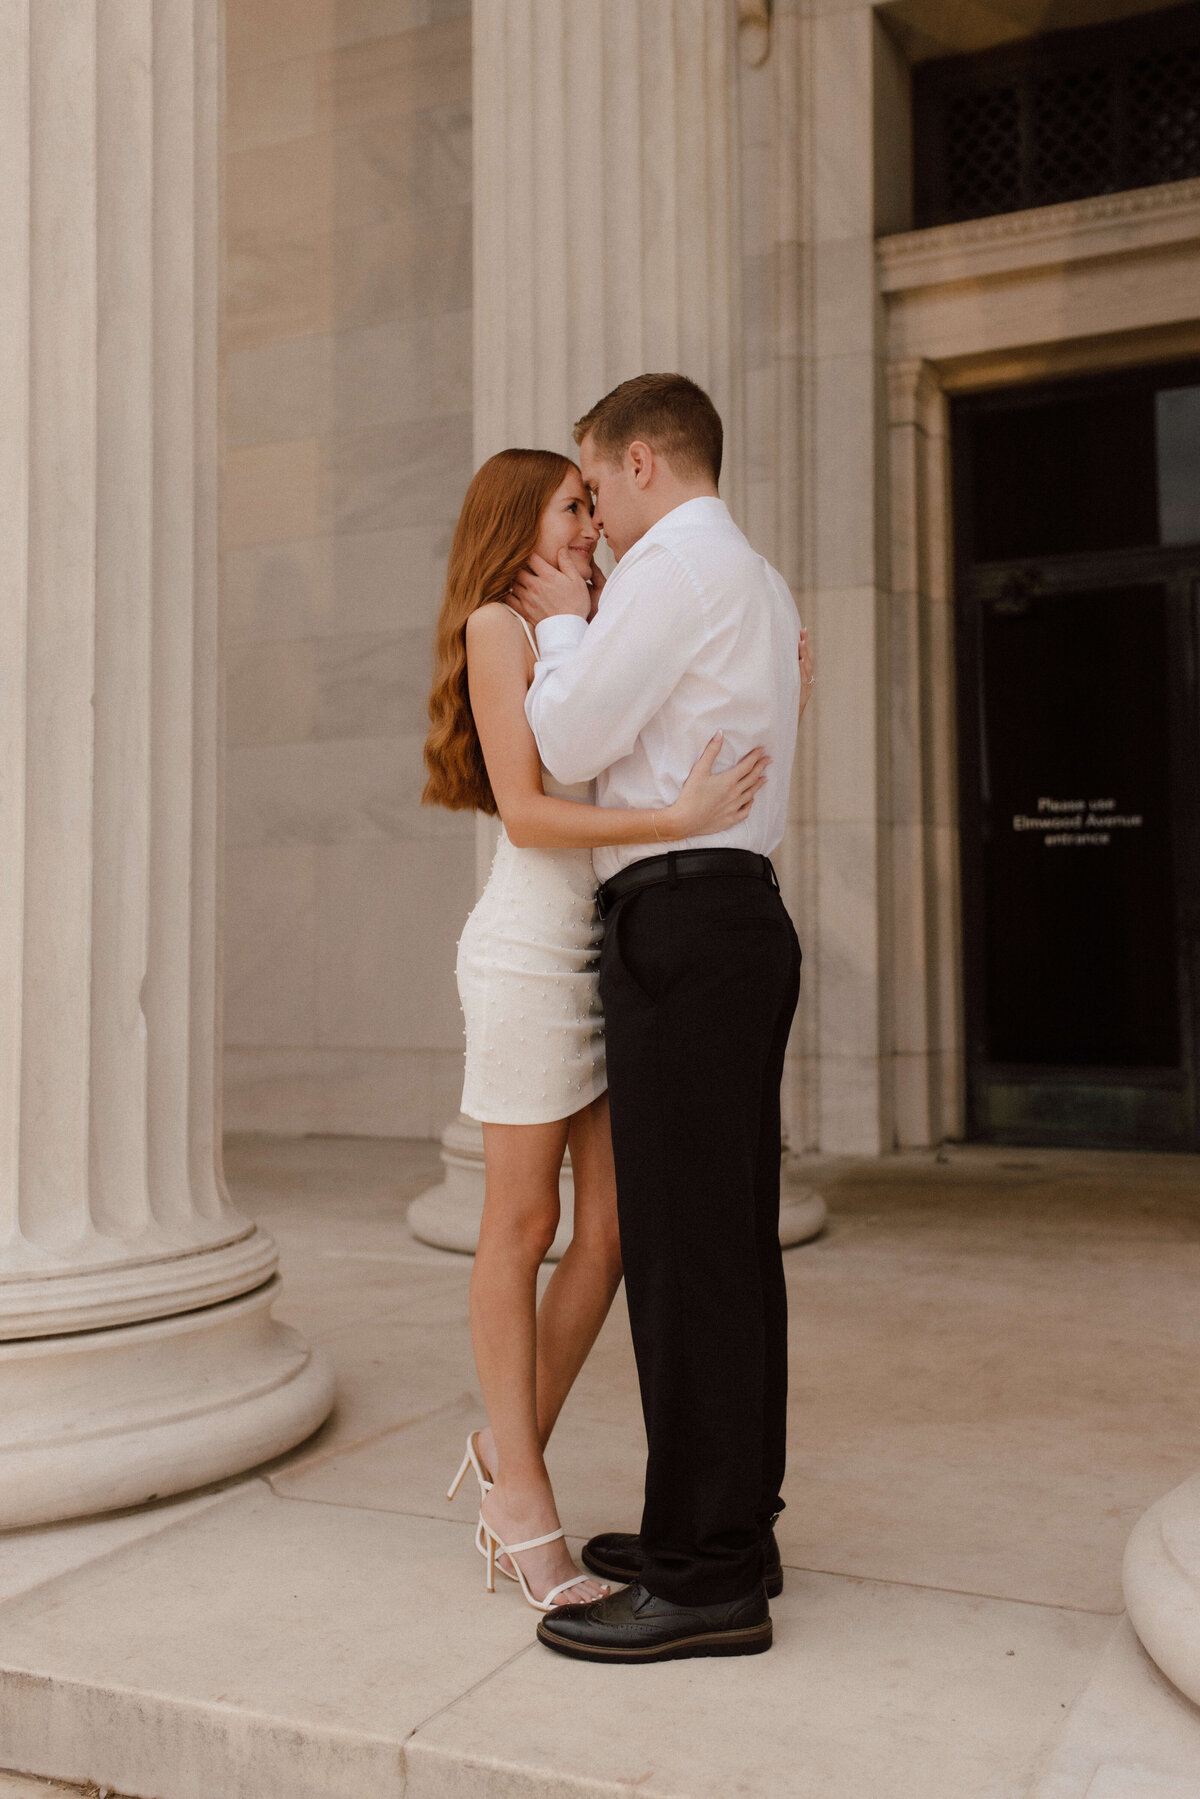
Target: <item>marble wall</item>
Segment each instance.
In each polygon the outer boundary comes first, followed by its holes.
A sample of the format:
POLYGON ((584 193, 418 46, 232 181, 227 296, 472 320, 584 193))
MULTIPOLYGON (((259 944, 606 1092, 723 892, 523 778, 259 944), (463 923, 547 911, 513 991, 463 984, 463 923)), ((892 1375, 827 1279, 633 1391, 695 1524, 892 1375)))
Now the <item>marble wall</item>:
POLYGON ((461 1071, 461 1027, 453 979, 454 943, 474 894, 473 820, 419 806, 432 628, 452 525, 472 466, 470 0, 227 0, 224 147, 223 462, 222 544, 226 699, 225 1123, 231 1129, 433 1136, 456 1111, 461 1071))

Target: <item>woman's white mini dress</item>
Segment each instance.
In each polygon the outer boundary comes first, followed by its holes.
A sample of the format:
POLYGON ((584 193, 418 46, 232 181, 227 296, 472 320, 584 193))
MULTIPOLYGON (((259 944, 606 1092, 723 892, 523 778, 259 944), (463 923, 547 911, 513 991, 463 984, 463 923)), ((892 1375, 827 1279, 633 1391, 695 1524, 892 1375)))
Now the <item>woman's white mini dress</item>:
MULTIPOLYGON (((598 976, 601 929, 596 907, 591 849, 515 848, 502 829, 488 881, 467 921, 459 943, 456 972, 466 1031, 466 1057, 462 1112, 485 1123, 538 1124, 570 1117, 605 1091, 607 1084, 598 976)), ((550 796, 591 804, 594 796, 591 784, 561 785, 543 768, 543 789, 550 796)), ((524 628, 536 655, 536 642, 525 621, 509 607, 524 628)))

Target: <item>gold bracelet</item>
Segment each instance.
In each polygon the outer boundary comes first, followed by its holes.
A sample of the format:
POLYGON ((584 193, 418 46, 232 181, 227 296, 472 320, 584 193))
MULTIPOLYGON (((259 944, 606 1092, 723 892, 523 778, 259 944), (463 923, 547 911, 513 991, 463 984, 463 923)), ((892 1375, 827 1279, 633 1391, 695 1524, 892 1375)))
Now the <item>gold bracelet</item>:
POLYGON ((652 811, 651 816, 652 827, 654 831, 655 839, 660 842, 666 841, 660 837, 658 829, 657 821, 659 814, 652 811))

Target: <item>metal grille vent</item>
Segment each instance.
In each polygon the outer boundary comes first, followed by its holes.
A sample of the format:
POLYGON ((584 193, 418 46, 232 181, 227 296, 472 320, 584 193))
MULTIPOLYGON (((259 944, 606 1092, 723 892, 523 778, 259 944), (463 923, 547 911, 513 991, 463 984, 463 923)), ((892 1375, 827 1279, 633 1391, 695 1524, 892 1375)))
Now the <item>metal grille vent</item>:
POLYGON ((1033 189, 1040 204, 1114 191, 1117 185, 1116 142, 1113 126, 1114 77, 1111 69, 1097 67, 1069 70, 1036 83, 1033 90, 1033 189))
POLYGON ((1131 63, 1127 78, 1129 118, 1129 161, 1139 186, 1189 177, 1200 172, 1200 44, 1164 54, 1138 58, 1131 63))
POLYGON ((999 88, 980 95, 961 95, 950 101, 945 122, 946 158, 951 217, 962 218, 1013 210, 1021 206, 1021 125, 1019 96, 1014 88, 999 88))
POLYGON ((914 70, 915 195, 918 226, 951 222, 1200 175, 1200 3, 1119 24, 1056 34, 1012 49, 924 64, 914 70))

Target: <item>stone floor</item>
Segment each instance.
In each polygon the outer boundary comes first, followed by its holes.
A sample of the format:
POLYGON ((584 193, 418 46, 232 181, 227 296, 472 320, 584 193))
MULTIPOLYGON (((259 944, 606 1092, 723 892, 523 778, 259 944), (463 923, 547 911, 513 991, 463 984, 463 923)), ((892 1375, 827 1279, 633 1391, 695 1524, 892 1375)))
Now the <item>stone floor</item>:
MULTIPOLYGON (((1193 1159, 975 1151, 806 1168, 831 1205, 828 1231, 786 1255, 793 1322, 792 1464, 779 1534, 787 1574, 769 1657, 638 1670, 570 1664, 541 1649, 515 1587, 486 1596, 465 1491, 453 1508, 442 1497, 466 1431, 480 1420, 465 1325, 470 1261, 421 1246, 404 1228, 405 1204, 437 1171, 432 1145, 362 1141, 240 1139, 229 1144, 228 1171, 238 1202, 278 1236, 286 1284, 278 1312, 331 1352, 339 1373, 339 1407, 322 1433, 281 1462, 208 1493, 107 1519, 0 1537, 0 1765, 29 1772, 0 1782, 0 1799, 51 1799, 61 1791, 31 1773, 152 1799, 584 1799, 631 1793, 662 1799, 1200 1799, 1200 1714, 1155 1673, 1121 1617, 1120 1556, 1132 1522, 1150 1501, 1200 1467, 1196 1371, 1200 1350, 1200 1164, 1193 1159)), ((550 1455, 563 1518, 573 1536, 636 1523, 643 1442, 625 1321, 618 1305, 566 1411, 550 1455)))

